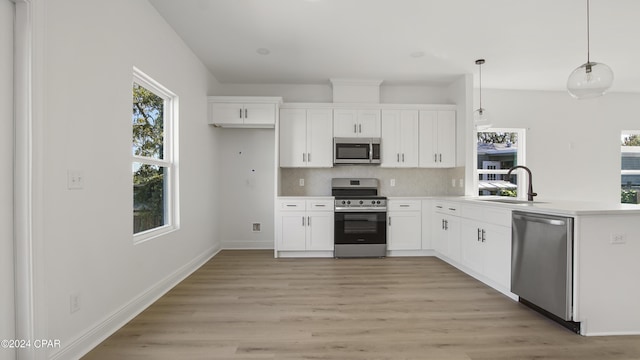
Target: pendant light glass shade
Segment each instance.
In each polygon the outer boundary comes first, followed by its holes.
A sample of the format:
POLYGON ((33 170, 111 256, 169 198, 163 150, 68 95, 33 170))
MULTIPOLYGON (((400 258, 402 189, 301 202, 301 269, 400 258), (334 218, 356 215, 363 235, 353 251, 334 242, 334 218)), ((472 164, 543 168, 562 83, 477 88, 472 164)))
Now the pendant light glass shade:
POLYGON ((594 62, 588 62, 575 69, 570 75, 567 82, 567 88, 570 95, 577 99, 585 99, 598 97, 604 95, 608 89, 612 86, 614 77, 611 68, 605 64, 594 62))
POLYGON ((567 89, 570 95, 577 99, 585 99, 598 97, 604 95, 608 89, 612 86, 614 77, 611 68, 605 64, 590 61, 590 13, 589 0, 586 0, 587 26, 587 62, 574 70, 570 75, 567 81, 567 89))
POLYGON ((477 131, 485 130, 492 127, 488 111, 482 107, 482 83, 481 66, 485 63, 485 59, 479 59, 475 61, 475 64, 479 66, 479 108, 474 111, 474 126, 477 131))
POLYGON ((477 131, 485 130, 492 127, 492 125, 490 121, 490 115, 486 109, 482 108, 479 108, 474 111, 474 125, 477 131))

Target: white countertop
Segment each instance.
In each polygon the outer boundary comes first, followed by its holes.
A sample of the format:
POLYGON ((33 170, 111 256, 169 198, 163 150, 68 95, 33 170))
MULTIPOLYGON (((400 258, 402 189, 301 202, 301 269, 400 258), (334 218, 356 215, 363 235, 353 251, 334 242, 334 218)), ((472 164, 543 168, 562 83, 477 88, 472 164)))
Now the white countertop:
MULTIPOLYGON (((504 208, 514 210, 560 215, 563 216, 608 215, 640 215, 640 205, 612 203, 604 203, 581 201, 555 200, 543 200, 530 202, 514 199, 514 202, 510 202, 511 198, 499 197, 476 197, 454 196, 413 196, 401 197, 396 196, 387 198, 390 200, 435 200, 461 202, 471 204, 504 208), (505 202, 490 201, 498 199, 505 202)), ((332 199, 332 196, 310 196, 306 197, 294 196, 280 196, 281 199, 302 198, 309 200, 320 199, 332 199)))
POLYGON ((497 198, 495 197, 482 198, 474 197, 442 197, 441 200, 463 201, 469 203, 488 205, 507 208, 514 210, 541 213, 564 215, 616 215, 620 214, 629 215, 640 215, 640 205, 612 203, 603 203, 580 201, 568 201, 564 200, 550 201, 541 201, 525 202, 516 200, 514 203, 508 203, 509 199, 498 198, 506 202, 502 202, 490 201, 497 198))

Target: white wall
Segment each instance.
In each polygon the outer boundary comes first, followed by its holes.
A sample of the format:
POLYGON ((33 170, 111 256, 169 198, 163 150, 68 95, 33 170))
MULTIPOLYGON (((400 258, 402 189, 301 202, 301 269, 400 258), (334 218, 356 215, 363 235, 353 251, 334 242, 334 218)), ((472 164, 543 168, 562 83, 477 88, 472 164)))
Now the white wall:
POLYGON ((63 348, 50 351, 56 358, 72 358, 79 355, 158 295, 169 288, 176 279, 190 271, 219 248, 215 226, 217 176, 215 149, 216 134, 206 121, 206 95, 215 91, 216 81, 175 33, 146 1, 50 0, 44 2, 46 18, 44 113, 43 171, 45 175, 43 193, 43 227, 45 294, 36 300, 47 302, 48 338, 61 340, 63 348), (132 66, 138 67, 179 96, 179 191, 181 218, 179 231, 134 246, 132 236, 131 110, 132 66), (83 190, 67 190, 67 169, 81 170, 86 182, 83 190), (70 296, 73 292, 80 295, 81 310, 70 315, 70 296))
MULTIPOLYGON (((13 3, 8 0, 0 0, 0 163, 4 167, 0 174, 0 320, 0 339, 13 339, 15 335, 14 285, 13 238, 13 114, 13 22, 15 9, 13 3)), ((15 350, 0 348, 0 359, 13 359, 15 355, 15 350)))
POLYGON ((575 100, 565 92, 521 91, 502 90, 483 90, 483 106, 490 110, 493 127, 515 127, 527 129, 527 165, 532 169, 534 190, 540 195, 535 199, 563 199, 606 202, 620 202, 620 134, 622 130, 640 129, 637 112, 637 105, 640 101, 640 94, 622 93, 611 93, 599 98, 587 100, 575 100))
POLYGON ((216 128, 220 138, 216 152, 219 163, 219 202, 221 209, 219 220, 221 224, 218 235, 222 242, 223 248, 262 248, 271 249, 274 245, 274 227, 273 220, 274 198, 274 179, 275 163, 274 156, 275 138, 274 129, 238 129, 216 128), (261 224, 261 232, 252 232, 252 225, 255 221, 261 224))
MULTIPOLYGON (((282 96, 285 102, 308 102, 312 103, 317 102, 331 103, 333 98, 331 86, 327 80, 327 84, 222 84, 216 91, 215 95, 260 96, 282 96)), ((437 86, 399 85, 386 85, 383 83, 380 88, 380 103, 407 104, 452 104, 455 100, 455 94, 453 94, 447 85, 437 86)))

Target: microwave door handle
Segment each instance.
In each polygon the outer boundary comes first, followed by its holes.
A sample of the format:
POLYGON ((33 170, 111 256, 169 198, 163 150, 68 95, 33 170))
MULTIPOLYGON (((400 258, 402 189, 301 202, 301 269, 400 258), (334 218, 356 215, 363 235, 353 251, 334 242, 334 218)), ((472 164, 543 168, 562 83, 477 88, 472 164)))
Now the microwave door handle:
POLYGON ((373 162, 373 143, 371 142, 369 142, 369 162, 373 162))

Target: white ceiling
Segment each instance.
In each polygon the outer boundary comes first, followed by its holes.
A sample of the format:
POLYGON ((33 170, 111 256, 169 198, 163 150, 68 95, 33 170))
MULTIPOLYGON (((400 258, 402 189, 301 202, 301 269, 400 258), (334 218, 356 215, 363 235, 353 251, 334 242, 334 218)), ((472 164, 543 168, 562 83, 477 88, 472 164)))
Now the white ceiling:
MULTIPOLYGON (((558 90, 565 89, 567 78, 573 69, 586 62, 586 0, 243 0, 149 0, 152 4, 217 78, 221 83, 326 83, 332 78, 383 79, 385 84, 422 84, 447 81, 464 73, 478 74, 476 59, 485 58, 487 63, 482 67, 484 88, 558 90), (270 55, 261 55, 256 52, 261 48, 269 49, 270 55), (411 57, 415 52, 424 52, 423 57, 411 57)), ((640 0, 591 0, 591 60, 605 63, 613 69, 615 78, 612 91, 640 92, 640 0)))

